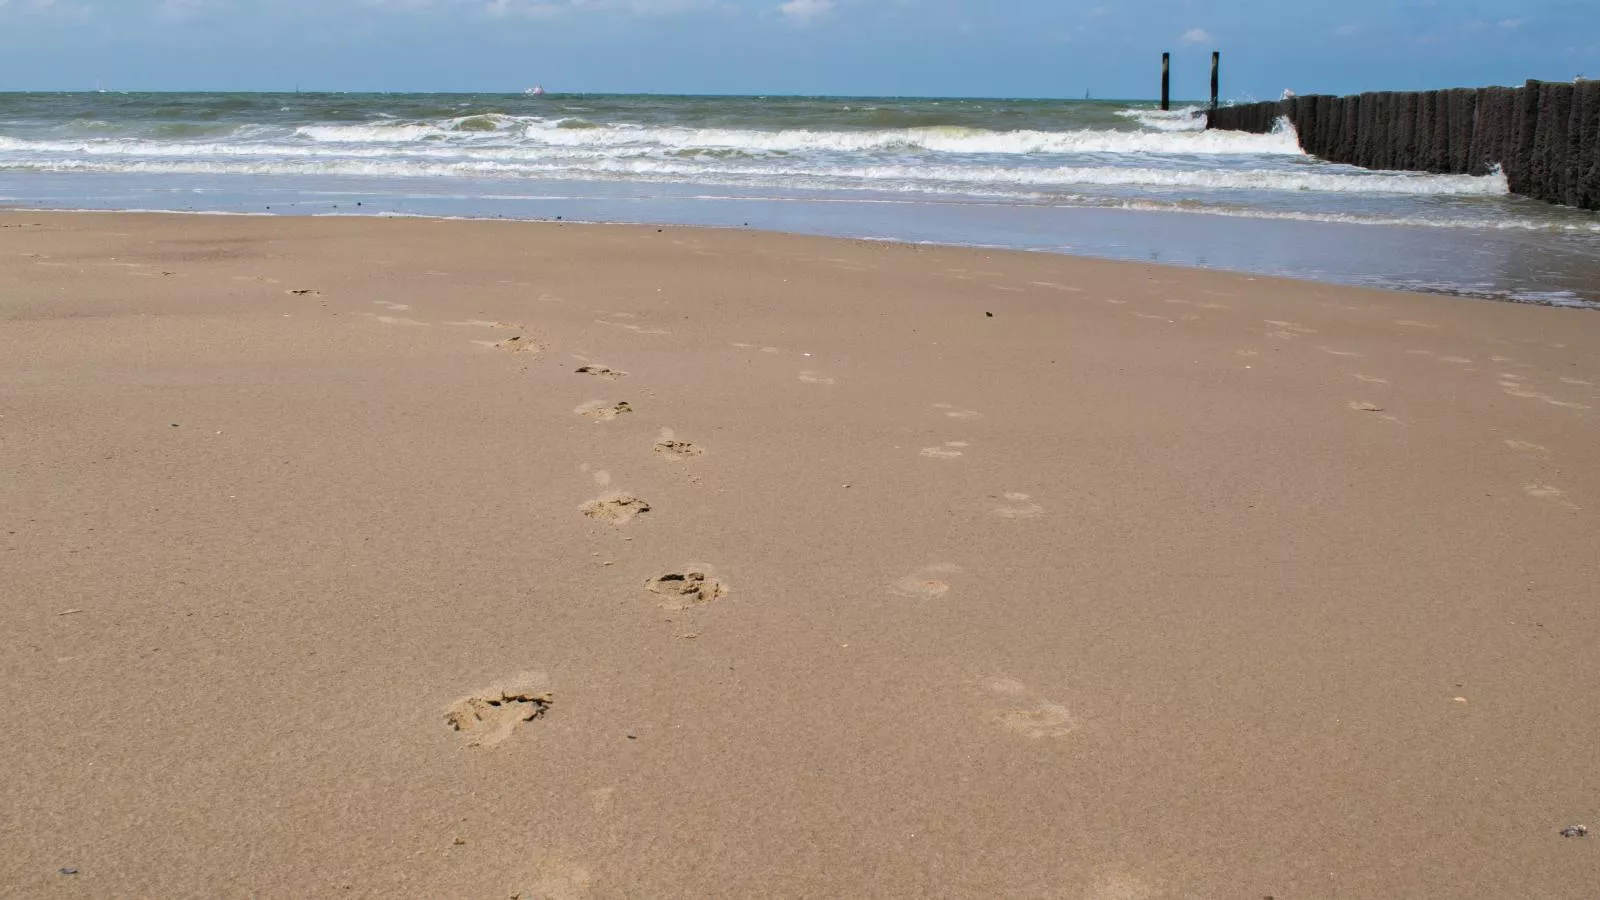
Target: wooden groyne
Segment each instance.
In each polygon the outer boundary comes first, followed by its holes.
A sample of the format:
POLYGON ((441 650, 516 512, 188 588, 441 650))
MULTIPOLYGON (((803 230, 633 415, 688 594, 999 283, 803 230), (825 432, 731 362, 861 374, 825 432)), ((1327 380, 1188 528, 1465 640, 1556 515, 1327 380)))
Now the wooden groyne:
POLYGON ((1310 154, 1329 161, 1375 169, 1419 171, 1443 174, 1487 175, 1497 166, 1505 173, 1511 192, 1554 203, 1587 209, 1600 209, 1600 81, 1560 83, 1530 81, 1520 88, 1493 87, 1422 92, 1379 92, 1348 96, 1301 96, 1278 101, 1217 108, 1208 113, 1208 128, 1268 134, 1280 118, 1287 118, 1295 127, 1301 147, 1310 154))

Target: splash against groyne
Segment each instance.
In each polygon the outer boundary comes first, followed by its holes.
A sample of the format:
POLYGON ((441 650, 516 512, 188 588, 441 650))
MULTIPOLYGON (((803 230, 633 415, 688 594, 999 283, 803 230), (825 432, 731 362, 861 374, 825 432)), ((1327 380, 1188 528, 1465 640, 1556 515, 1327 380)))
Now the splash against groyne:
POLYGON ((1350 96, 1300 96, 1277 101, 1218 108, 1208 114, 1208 128, 1256 133, 1270 133, 1280 118, 1287 118, 1295 127, 1302 150, 1325 160, 1373 169, 1421 171, 1442 174, 1486 175, 1499 166, 1512 193, 1577 208, 1600 209, 1600 82, 1555 83, 1530 81, 1521 87, 1464 88, 1424 92, 1376 92, 1350 96))

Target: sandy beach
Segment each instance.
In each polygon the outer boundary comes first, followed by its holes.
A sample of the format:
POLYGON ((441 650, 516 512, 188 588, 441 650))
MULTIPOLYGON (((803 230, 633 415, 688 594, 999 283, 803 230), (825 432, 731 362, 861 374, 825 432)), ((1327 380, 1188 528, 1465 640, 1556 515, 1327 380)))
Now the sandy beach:
POLYGON ((0 213, 0 655, 9 725, 0 738, 0 895, 9 897, 914 898, 1592 898, 1600 840, 1596 510, 1600 510, 1600 314, 1069 257, 696 229, 421 220, 0 213))

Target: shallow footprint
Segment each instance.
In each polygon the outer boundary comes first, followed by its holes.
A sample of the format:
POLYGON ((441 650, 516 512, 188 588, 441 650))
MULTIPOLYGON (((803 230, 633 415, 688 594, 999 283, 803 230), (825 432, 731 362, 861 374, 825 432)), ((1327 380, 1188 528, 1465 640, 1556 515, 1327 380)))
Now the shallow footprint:
POLYGON ((621 415, 633 412, 631 405, 626 401, 620 401, 612 403, 605 401, 591 401, 576 408, 573 412, 597 421, 610 421, 621 415))
POLYGON ((960 409, 951 404, 941 403, 932 404, 933 408, 943 411, 946 416, 951 418, 964 420, 977 418, 981 417, 981 413, 973 410, 964 409, 960 409))
POLYGON ((690 565, 680 571, 670 572, 649 580, 644 584, 647 590, 664 598, 660 604, 661 608, 672 610, 684 610, 706 605, 726 597, 730 591, 727 584, 714 576, 708 566, 690 565))
POLYGON ((467 746, 474 748, 492 747, 507 739, 520 724, 544 717, 553 703, 553 694, 545 689, 547 678, 541 673, 524 673, 503 684, 492 687, 460 699, 448 708, 445 718, 447 726, 467 739, 467 746))
POLYGON ((683 460, 701 455, 705 452, 701 447, 691 442, 667 438, 657 440, 653 448, 653 452, 671 460, 683 460))
POLYGON ((890 585, 890 590, 897 595, 914 599, 930 599, 942 596, 950 590, 948 582, 937 576, 953 574, 961 571, 960 567, 950 564, 936 564, 925 568, 919 572, 897 580, 890 585))
POLYGON ((985 685, 991 693, 1015 704, 990 710, 988 717, 991 722, 1006 731, 1033 739, 1058 738, 1066 737, 1079 728, 1079 723, 1068 708, 1060 704, 1037 698, 1022 682, 1009 678, 994 678, 985 685))
POLYGON ((617 526, 626 525, 639 515, 651 511, 651 506, 645 501, 627 492, 613 492, 594 499, 582 505, 579 510, 587 517, 617 526))
POLYGON ((919 455, 928 458, 951 459, 963 456, 963 449, 969 446, 967 442, 947 442, 942 446, 924 448, 919 451, 919 455))
POLYGON ((993 509, 994 514, 1002 518, 1013 519, 1026 519, 1037 518, 1043 514, 1044 508, 1039 504, 1032 502, 1031 494, 1012 492, 1002 495, 1009 504, 993 509))
POLYGON ((625 377, 627 373, 604 366, 598 365, 587 365, 579 367, 574 371, 578 374, 583 374, 596 376, 609 380, 615 380, 622 377, 625 377))

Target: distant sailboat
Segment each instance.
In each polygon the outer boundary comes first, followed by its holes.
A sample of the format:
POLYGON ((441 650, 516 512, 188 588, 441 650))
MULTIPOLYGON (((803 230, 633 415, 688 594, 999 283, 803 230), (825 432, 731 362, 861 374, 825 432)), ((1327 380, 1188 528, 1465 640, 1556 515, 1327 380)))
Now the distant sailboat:
POLYGON ((546 92, 542 85, 535 85, 535 86, 525 89, 524 93, 528 96, 542 96, 546 94, 546 92))

